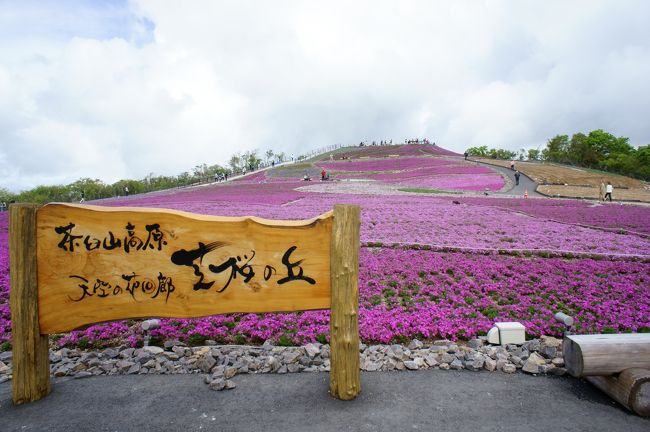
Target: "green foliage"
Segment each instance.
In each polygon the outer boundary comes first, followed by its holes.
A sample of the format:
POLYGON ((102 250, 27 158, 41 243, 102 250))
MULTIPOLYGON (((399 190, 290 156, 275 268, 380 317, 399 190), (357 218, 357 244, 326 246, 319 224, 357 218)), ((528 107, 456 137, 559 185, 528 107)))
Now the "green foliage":
POLYGON ((418 193, 439 194, 462 194, 462 192, 454 191, 448 191, 436 189, 420 188, 399 188, 398 190, 400 191, 418 193))
POLYGON ((580 132, 573 134, 569 141, 568 135, 557 135, 548 141, 546 147, 542 152, 542 157, 545 161, 570 164, 583 167, 604 170, 610 172, 617 173, 650 181, 650 145, 642 146, 636 149, 630 145, 628 137, 617 137, 598 128, 586 134, 580 132))
POLYGON ((480 310, 481 313, 486 317, 490 319, 495 319, 498 315, 498 310, 494 307, 488 307, 480 310))
POLYGON ((188 344, 191 346, 199 346, 204 345, 205 341, 208 339, 207 336, 202 335, 198 334, 194 334, 188 337, 188 344))
MULTIPOLYGON (((630 145, 628 137, 617 137, 598 128, 586 134, 578 132, 569 137, 568 135, 557 135, 547 141, 546 146, 541 152, 536 149, 527 149, 527 158, 532 161, 539 160, 572 165, 611 172, 646 180, 650 180, 650 144, 636 148, 630 145)), ((468 148, 467 152, 472 156, 489 157, 497 159, 514 159, 518 152, 501 149, 490 149, 486 146, 468 148)), ((522 149, 519 152, 519 159, 523 159, 526 150, 522 149)))
POLYGON ((9 341, 5 341, 0 344, 0 352, 7 351, 11 350, 12 347, 10 342, 9 341))
POLYGON ((326 334, 322 333, 319 333, 316 337, 316 339, 319 343, 323 344, 327 344, 327 338, 326 334))
POLYGON ((488 149, 486 145, 478 147, 473 147, 466 149, 467 153, 471 156, 486 157, 490 157, 494 159, 513 159, 517 156, 517 152, 504 149, 488 149))
POLYGON ((558 162, 562 163, 567 162, 566 158, 569 146, 569 140, 568 135, 556 135, 547 142, 546 147, 542 152, 543 159, 547 161, 558 162))
POLYGON ((540 150, 534 149, 530 149, 528 150, 528 154, 527 156, 528 160, 535 161, 539 160, 541 158, 541 154, 540 150))
MULTIPOLYGON (((4 188, 0 188, 0 200, 8 203, 12 201, 42 204, 50 202, 78 202, 83 197, 87 201, 124 195, 127 186, 130 194, 136 194, 185 186, 202 181, 213 181, 215 175, 231 174, 229 170, 218 165, 203 164, 195 166, 192 173, 184 172, 176 176, 155 176, 151 173, 141 180, 120 180, 112 184, 107 184, 98 179, 83 178, 67 185, 41 186, 15 194, 11 193, 4 188)), ((259 164, 259 159, 255 159, 256 152, 249 152, 249 156, 256 166, 259 164)))
POLYGON ((487 157, 488 157, 490 151, 487 146, 483 145, 485 146, 475 147, 471 147, 466 150, 466 151, 470 156, 487 157))
POLYGON ((286 335, 283 335, 279 337, 278 342, 278 346, 292 346, 292 341, 290 337, 286 335))

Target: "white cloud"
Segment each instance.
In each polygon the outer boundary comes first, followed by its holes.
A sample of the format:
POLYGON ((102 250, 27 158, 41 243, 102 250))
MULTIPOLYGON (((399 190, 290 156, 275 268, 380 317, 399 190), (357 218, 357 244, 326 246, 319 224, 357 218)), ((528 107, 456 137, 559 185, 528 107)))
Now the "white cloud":
POLYGON ((629 137, 636 145, 650 143, 650 124, 645 120, 650 107, 650 7, 645 1, 575 1, 569 2, 463 1, 269 2, 163 1, 144 0, 131 3, 86 3, 70 1, 59 7, 32 3, 0 4, 0 182, 0 186, 15 189, 91 177, 111 182, 121 178, 143 178, 147 173, 175 174, 201 163, 224 163, 233 152, 256 148, 293 153, 335 143, 353 143, 365 139, 427 137, 456 152, 477 144, 510 148, 536 147, 557 133, 570 133, 600 128, 629 137))

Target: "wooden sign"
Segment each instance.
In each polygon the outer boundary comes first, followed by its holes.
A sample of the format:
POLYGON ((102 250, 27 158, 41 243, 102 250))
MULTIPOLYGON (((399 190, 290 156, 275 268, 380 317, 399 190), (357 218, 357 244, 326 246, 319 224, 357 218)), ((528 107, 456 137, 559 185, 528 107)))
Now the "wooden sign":
POLYGON ((68 331, 85 325, 117 319, 149 317, 196 317, 229 312, 259 312, 331 309, 330 328, 330 392, 335 398, 352 400, 360 393, 358 314, 358 272, 360 211, 358 206, 335 205, 334 210, 311 220, 297 221, 274 221, 251 217, 217 217, 160 209, 104 207, 52 203, 41 208, 30 204, 15 204, 10 207, 10 261, 13 352, 13 401, 17 404, 38 400, 50 392, 48 334, 68 331))
POLYGON ((61 333, 92 323, 119 319, 157 316, 186 318, 233 312, 260 312, 326 309, 330 308, 330 241, 332 222, 332 212, 308 221, 274 221, 255 218, 234 218, 202 216, 171 210, 164 210, 49 204, 40 209, 37 215, 37 253, 39 296, 39 320, 42 333, 61 333))

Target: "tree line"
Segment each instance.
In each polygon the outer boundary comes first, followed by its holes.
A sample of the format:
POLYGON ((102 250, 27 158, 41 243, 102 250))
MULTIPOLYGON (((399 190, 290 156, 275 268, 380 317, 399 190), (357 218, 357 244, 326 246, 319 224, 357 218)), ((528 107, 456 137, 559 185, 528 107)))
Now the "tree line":
POLYGON ((587 168, 598 169, 650 181, 650 144, 636 148, 629 144, 629 137, 617 137, 598 128, 586 134, 579 132, 573 134, 570 139, 568 135, 557 135, 547 141, 544 149, 522 149, 518 151, 513 151, 502 149, 488 149, 487 146, 473 147, 466 150, 469 155, 499 159, 512 159, 553 162, 572 165, 587 168))
POLYGON ((273 162, 280 162, 286 160, 286 154, 267 150, 261 157, 258 149, 249 151, 236 153, 231 156, 226 167, 217 164, 213 165, 202 164, 194 167, 191 171, 186 171, 176 176, 155 175, 151 173, 142 179, 138 180, 120 180, 111 184, 106 183, 99 179, 83 178, 66 185, 40 186, 17 193, 13 193, 4 188, 0 188, 0 202, 8 203, 15 202, 27 202, 41 204, 52 202, 71 202, 80 201, 83 195, 85 200, 91 200, 114 197, 124 195, 127 187, 130 194, 135 194, 186 186, 201 182, 212 181, 216 178, 247 172, 269 165, 273 162))

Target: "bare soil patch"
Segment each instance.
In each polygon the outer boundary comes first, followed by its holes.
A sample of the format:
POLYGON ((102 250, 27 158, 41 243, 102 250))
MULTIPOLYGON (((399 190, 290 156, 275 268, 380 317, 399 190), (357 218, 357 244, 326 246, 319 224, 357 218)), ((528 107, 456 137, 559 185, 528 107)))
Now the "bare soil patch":
MULTIPOLYGON (((538 192, 546 195, 553 196, 568 197, 583 198, 598 199, 599 195, 599 191, 597 187, 589 186, 540 185, 537 189, 538 192)), ((650 202, 650 191, 642 189, 616 189, 615 187, 613 195, 613 201, 620 200, 635 201, 650 202)))
MULTIPOLYGON (((633 200, 650 202, 650 186, 642 181, 620 175, 562 165, 548 163, 515 161, 515 168, 532 179, 539 184, 537 191, 546 195, 568 197, 598 199, 600 182, 606 183, 610 181, 614 188, 614 199, 623 200, 633 200)), ((484 158, 473 158, 484 163, 509 168, 511 161, 484 158)))

